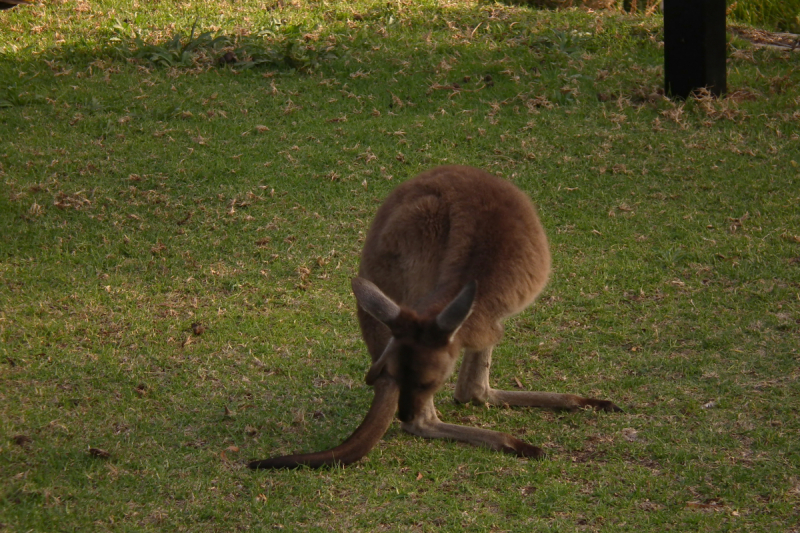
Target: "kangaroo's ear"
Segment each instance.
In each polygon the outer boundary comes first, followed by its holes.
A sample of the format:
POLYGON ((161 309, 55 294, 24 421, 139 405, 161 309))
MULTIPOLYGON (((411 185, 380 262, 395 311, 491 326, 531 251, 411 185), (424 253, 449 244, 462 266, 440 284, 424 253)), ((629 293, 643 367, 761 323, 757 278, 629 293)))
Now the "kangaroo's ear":
POLYGON ((471 312, 477 288, 477 281, 472 281, 465 286, 460 292, 439 314, 436 319, 437 326, 442 330, 449 333, 451 338, 469 316, 471 312))
POLYGON ((392 321, 397 318, 400 313, 400 307, 388 297, 373 283, 363 278, 358 277, 351 279, 351 286, 359 306, 376 319, 385 324, 392 321))

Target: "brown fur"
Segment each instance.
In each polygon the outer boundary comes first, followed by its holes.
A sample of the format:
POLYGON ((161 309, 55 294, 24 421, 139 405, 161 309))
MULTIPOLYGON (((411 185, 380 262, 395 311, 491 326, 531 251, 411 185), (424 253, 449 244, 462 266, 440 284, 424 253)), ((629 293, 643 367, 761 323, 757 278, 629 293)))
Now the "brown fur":
MULTIPOLYGON (((546 237, 531 201, 511 183, 472 167, 447 166, 430 169, 396 188, 379 209, 366 238, 358 277, 352 283, 358 304, 358 320, 373 363, 366 382, 374 385, 376 394, 370 414, 377 413, 363 423, 348 441, 364 441, 347 459, 357 460, 358 453, 366 454, 377 441, 373 436, 386 430, 397 406, 403 429, 422 437, 460 440, 521 456, 542 458, 544 451, 503 433, 443 423, 438 419, 432 398, 452 374, 460 352, 465 352, 455 391, 457 401, 573 409, 588 407, 612 412, 620 409, 611 402, 558 393, 495 390, 488 386, 492 347, 503 337, 502 321, 529 306, 545 285, 550 269, 550 255, 546 237), (370 434, 371 438, 355 438, 359 431, 370 434)), ((332 464, 346 460, 328 451, 251 463, 250 467, 270 467, 269 461, 278 461, 281 466, 332 464), (330 462, 303 460, 304 456, 320 458, 322 453, 330 462)))

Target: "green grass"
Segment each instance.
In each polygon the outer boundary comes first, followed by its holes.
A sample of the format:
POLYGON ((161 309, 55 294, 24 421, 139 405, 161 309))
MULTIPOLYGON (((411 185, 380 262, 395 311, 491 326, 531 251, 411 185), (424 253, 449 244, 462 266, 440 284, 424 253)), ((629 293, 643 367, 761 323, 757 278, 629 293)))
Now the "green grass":
POLYGON ((553 12, 475 2, 146 3, 111 1, 40 4, 0 14, 0 531, 452 530, 477 531, 798 531, 800 501, 798 395, 800 340, 800 55, 753 49, 732 40, 728 98, 672 102, 662 97, 661 19, 573 10, 553 12), (606 397, 627 408, 623 415, 455 406, 450 385, 437 401, 443 419, 503 430, 549 450, 547 461, 531 462, 455 443, 416 439, 394 426, 366 460, 345 469, 252 472, 243 467, 247 459, 338 444, 358 424, 371 399, 363 380, 368 364, 348 287, 370 219, 392 187, 424 169, 443 163, 465 163, 488 169, 520 185, 537 204, 554 252, 554 273, 538 304, 507 323, 506 337, 496 351, 495 384, 606 397), (239 62, 219 65, 229 51, 239 62))
MULTIPOLYGON (((729 21, 747 24, 771 31, 800 33, 800 0, 729 0, 726 4, 729 21)), ((649 15, 660 11, 663 4, 663 0, 499 0, 503 3, 513 5, 522 5, 547 8, 582 7, 593 9, 612 9, 623 10, 630 13, 637 13, 649 15)))
POLYGON ((738 0, 729 4, 729 16, 735 20, 774 31, 800 33, 800 0, 738 0))

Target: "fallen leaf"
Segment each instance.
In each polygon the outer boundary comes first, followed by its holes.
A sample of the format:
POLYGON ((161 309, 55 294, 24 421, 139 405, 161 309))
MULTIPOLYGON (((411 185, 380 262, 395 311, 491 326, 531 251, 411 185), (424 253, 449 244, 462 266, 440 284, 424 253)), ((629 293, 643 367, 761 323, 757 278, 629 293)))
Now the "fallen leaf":
POLYGON ((19 434, 12 437, 12 439, 16 445, 23 446, 23 447, 31 443, 32 442, 32 438, 26 435, 19 434))
POLYGON ((665 507, 663 505, 653 502, 648 499, 638 503, 637 506, 639 508, 646 511, 656 511, 661 510, 665 507))
POLYGON ((638 433, 636 429, 632 428, 625 428, 620 431, 625 439, 630 442, 634 442, 638 440, 638 433))
POLYGON ((693 501, 687 502, 686 507, 694 509, 707 509, 720 510, 724 507, 721 500, 717 498, 710 498, 703 502, 693 501))
POLYGON ((90 455, 100 458, 108 458, 112 455, 107 451, 99 448, 89 447, 88 451, 90 455))
POLYGON ((390 92, 392 99, 392 105, 397 107, 398 108, 402 108, 404 105, 403 101, 397 96, 391 93, 390 92))

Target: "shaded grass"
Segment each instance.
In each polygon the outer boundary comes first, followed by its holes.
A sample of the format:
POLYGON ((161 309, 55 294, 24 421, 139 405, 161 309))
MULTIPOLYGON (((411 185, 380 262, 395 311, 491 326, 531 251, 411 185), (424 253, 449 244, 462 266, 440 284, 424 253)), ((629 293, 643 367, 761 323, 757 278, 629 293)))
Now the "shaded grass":
POLYGON ((798 56, 744 48, 731 50, 730 97, 674 103, 662 98, 659 19, 572 11, 551 13, 474 3, 358 3, 262 8, 261 4, 162 5, 144 12, 131 3, 101 2, 18 9, 0 19, 3 43, 0 166, 0 339, 2 417, 0 520, 9 530, 229 530, 233 529, 474 530, 773 530, 797 524, 798 255, 798 56), (539 303, 511 322, 497 351, 494 378, 499 386, 574 392, 611 399, 627 407, 622 416, 457 406, 443 392, 438 404, 444 419, 508 431, 548 450, 551 459, 533 463, 453 443, 422 441, 393 428, 364 462, 344 470, 250 473, 241 466, 246 458, 335 445, 359 423, 371 396, 361 380, 368 365, 348 290, 367 225, 381 200, 396 184, 432 165, 458 162, 484 167, 514 181, 534 198, 550 238, 556 269, 539 303), (198 34, 226 35, 224 46, 201 48, 185 65, 159 66, 137 53, 137 40, 117 40, 119 19, 129 18, 145 43, 163 47, 179 33, 188 36, 199 12, 198 34), (245 47, 279 52, 300 41, 315 50, 280 63, 218 65, 218 56, 245 47), (14 31, 37 20, 38 33, 14 31), (106 450, 109 458, 89 454, 89 446, 106 450))

